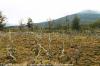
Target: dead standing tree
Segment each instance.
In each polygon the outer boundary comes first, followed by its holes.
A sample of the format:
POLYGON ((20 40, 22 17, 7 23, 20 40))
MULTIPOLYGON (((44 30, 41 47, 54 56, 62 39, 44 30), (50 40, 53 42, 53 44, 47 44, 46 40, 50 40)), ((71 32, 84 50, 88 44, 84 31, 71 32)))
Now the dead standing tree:
POLYGON ((52 38, 51 40, 51 34, 49 32, 48 39, 48 53, 50 54, 47 55, 49 60, 51 60, 52 56, 51 45, 52 38))
POLYGON ((8 58, 10 63, 14 63, 16 61, 16 57, 14 56, 15 54, 15 49, 13 45, 11 44, 13 44, 13 40, 12 39, 10 29, 8 34, 10 43, 10 44, 7 45, 7 58, 8 58))
POLYGON ((52 29, 52 21, 50 17, 48 20, 48 27, 50 33, 52 29))
POLYGON ((61 35, 62 40, 63 38, 62 45, 60 51, 60 55, 58 59, 60 63, 64 63, 64 65, 67 61, 67 56, 65 54, 65 45, 64 38, 65 40, 64 35, 65 37, 64 33, 64 31, 61 35))
POLYGON ((23 22, 22 18, 19 23, 19 27, 20 31, 22 31, 24 27, 24 24, 21 22, 23 22))

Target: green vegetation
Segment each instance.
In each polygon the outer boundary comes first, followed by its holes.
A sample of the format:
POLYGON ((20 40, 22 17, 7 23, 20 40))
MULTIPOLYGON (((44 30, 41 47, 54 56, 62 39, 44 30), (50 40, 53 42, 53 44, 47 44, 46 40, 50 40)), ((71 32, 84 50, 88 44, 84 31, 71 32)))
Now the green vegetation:
POLYGON ((33 23, 31 22, 33 22, 31 18, 28 18, 28 22, 27 25, 29 29, 29 30, 33 30, 33 23))
POLYGON ((3 30, 5 25, 5 23, 4 22, 6 17, 2 15, 2 12, 0 12, 0 30, 3 30))
POLYGON ((80 30, 80 24, 79 26, 80 18, 77 16, 75 16, 72 23, 72 29, 75 30, 80 30))
POLYGON ((90 23, 91 28, 100 28, 100 19, 97 19, 99 20, 95 20, 97 21, 95 22, 91 24, 90 23))

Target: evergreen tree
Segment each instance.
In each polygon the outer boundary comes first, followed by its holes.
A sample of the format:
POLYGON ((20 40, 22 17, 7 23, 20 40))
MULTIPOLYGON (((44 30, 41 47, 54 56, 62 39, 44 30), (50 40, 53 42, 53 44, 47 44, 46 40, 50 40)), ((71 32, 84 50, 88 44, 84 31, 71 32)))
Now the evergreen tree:
POLYGON ((80 26, 79 21, 80 23, 80 18, 77 16, 75 16, 72 22, 72 29, 75 30, 80 30, 80 26))
POLYGON ((33 22, 31 18, 28 18, 28 22, 27 25, 30 30, 33 30, 33 22))
POLYGON ((3 29, 5 25, 5 23, 4 23, 6 16, 5 18, 2 14, 2 12, 0 12, 0 30, 4 30, 3 29))
POLYGON ((69 20, 67 16, 66 17, 66 25, 65 23, 67 31, 69 30, 69 20))
POLYGON ((100 28, 100 19, 99 19, 94 22, 95 23, 90 24, 90 27, 93 28, 100 28))

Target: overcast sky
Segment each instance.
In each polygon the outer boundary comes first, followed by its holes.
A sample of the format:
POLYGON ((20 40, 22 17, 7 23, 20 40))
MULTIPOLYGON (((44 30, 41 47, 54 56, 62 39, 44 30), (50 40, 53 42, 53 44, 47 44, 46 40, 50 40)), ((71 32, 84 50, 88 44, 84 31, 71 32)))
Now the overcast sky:
POLYGON ((36 23, 40 22, 45 21, 50 17, 52 19, 54 19, 65 16, 66 15, 71 14, 82 11, 83 10, 91 10, 100 11, 100 0, 0 0, 0 9, 3 13, 8 18, 7 21, 8 19, 8 24, 13 24, 11 25, 19 24, 19 22, 22 18, 24 24, 26 20, 26 18, 31 17, 35 23, 36 23))

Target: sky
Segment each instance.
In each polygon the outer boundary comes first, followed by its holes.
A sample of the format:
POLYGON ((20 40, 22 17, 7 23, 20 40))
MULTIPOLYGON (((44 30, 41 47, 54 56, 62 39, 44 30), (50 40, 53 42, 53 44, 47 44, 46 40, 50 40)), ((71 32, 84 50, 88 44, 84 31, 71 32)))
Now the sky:
POLYGON ((91 10, 100 11, 100 0, 0 0, 0 11, 2 11, 3 15, 5 15, 7 18, 7 24, 12 25, 16 25, 20 24, 21 21, 24 23, 22 24, 27 23, 27 18, 30 17, 32 18, 34 23, 38 23, 40 22, 47 21, 48 17, 49 18, 53 19, 51 20, 55 19, 68 15, 79 12, 85 10, 91 10))

